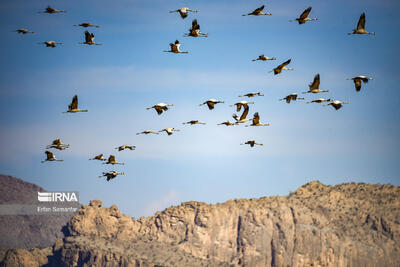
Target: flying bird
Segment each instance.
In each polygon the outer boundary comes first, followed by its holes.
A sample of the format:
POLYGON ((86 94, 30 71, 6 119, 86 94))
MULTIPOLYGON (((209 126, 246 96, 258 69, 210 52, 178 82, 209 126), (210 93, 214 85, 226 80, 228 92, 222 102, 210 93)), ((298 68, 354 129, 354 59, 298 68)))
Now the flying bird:
POLYGON ((299 96, 295 93, 288 95, 285 97, 281 99, 278 100, 281 101, 286 100, 286 104, 287 102, 288 104, 292 101, 300 100, 304 100, 306 98, 298 97, 299 96))
POLYGON ((134 150, 136 147, 134 146, 125 144, 125 145, 120 146, 115 148, 116 149, 118 149, 118 151, 122 151, 126 149, 134 150))
POLYGON ((342 106, 344 104, 349 104, 349 102, 344 102, 337 100, 333 100, 335 101, 332 101, 328 104, 323 105, 323 106, 327 106, 330 105, 334 107, 336 109, 334 110, 339 110, 342 106))
POLYGON ((365 17, 365 13, 362 13, 360 16, 356 29, 353 29, 353 32, 349 33, 348 34, 348 35, 357 34, 369 34, 374 35, 377 33, 373 32, 367 32, 365 29, 365 24, 366 20, 365 17))
POLYGON ((123 172, 111 171, 109 172, 103 172, 103 175, 99 176, 99 178, 106 177, 108 178, 106 180, 108 181, 115 178, 118 175, 124 175, 124 173, 123 172))
POLYGON ((158 131, 161 132, 165 131, 168 135, 172 135, 174 131, 180 131, 180 130, 173 128, 165 128, 165 129, 158 131))
POLYGON ((136 133, 136 135, 145 134, 145 135, 150 134, 160 134, 158 132, 154 132, 151 130, 147 130, 142 132, 136 133))
POLYGON ((45 44, 46 47, 50 47, 55 48, 57 45, 62 44, 63 44, 62 42, 48 41, 44 41, 46 42, 41 42, 37 44, 45 44))
POLYGON ((166 111, 168 110, 168 106, 173 106, 173 104, 171 104, 159 103, 151 107, 145 108, 148 110, 154 108, 157 112, 158 115, 160 115, 164 112, 162 111, 166 111))
POLYGON ((68 111, 62 113, 69 113, 84 112, 88 112, 88 110, 82 110, 78 108, 78 96, 76 95, 75 94, 72 100, 71 104, 68 105, 68 111))
POLYGON ((309 84, 309 90, 305 92, 302 92, 303 94, 308 93, 314 93, 329 92, 329 90, 321 90, 319 89, 320 81, 320 75, 318 74, 316 74, 312 83, 309 84))
POLYGON ((49 151, 45 151, 46 157, 46 159, 42 161, 41 162, 43 163, 47 161, 57 161, 61 162, 64 160, 60 160, 56 159, 53 153, 49 151))
POLYGON ((362 82, 364 83, 368 83, 369 80, 373 80, 374 79, 363 75, 361 75, 351 78, 347 78, 347 80, 353 80, 354 82, 356 91, 359 92, 361 89, 362 82))
POLYGON ((171 48, 171 50, 167 51, 169 50, 165 50, 162 52, 168 52, 177 54, 181 53, 182 54, 187 54, 190 52, 186 51, 181 51, 180 49, 180 45, 181 45, 179 41, 177 40, 176 39, 175 43, 171 43, 169 44, 171 48))
POLYGON ((236 124, 232 122, 231 123, 228 119, 228 121, 217 124, 218 125, 232 126, 236 124))
POLYGON ((236 106, 236 112, 239 112, 243 106, 245 109, 248 108, 248 104, 253 104, 256 102, 241 101, 239 102, 238 102, 232 105, 230 105, 230 107, 235 106, 236 106))
POLYGON ((317 18, 308 18, 308 16, 311 11, 312 7, 308 7, 307 9, 303 11, 303 12, 300 16, 300 17, 293 20, 289 20, 290 22, 297 21, 298 21, 299 24, 303 24, 307 22, 308 21, 320 20, 317 18))
POLYGON ((281 64, 272 70, 268 72, 274 72, 274 75, 280 74, 282 70, 295 70, 292 68, 288 68, 286 67, 289 63, 290 65, 291 59, 290 59, 285 62, 281 64))
POLYGON ((196 10, 191 10, 191 9, 187 7, 182 7, 184 8, 177 9, 179 10, 169 11, 169 13, 174 13, 179 12, 180 15, 182 19, 184 19, 188 16, 188 12, 198 13, 198 11, 196 10))
POLYGON ((215 99, 210 99, 199 105, 200 106, 207 105, 209 109, 209 110, 213 110, 215 106, 215 104, 222 103, 224 103, 224 101, 220 101, 215 99))
POLYGON ((64 144, 60 139, 56 139, 54 140, 53 140, 52 144, 47 146, 46 149, 54 148, 59 150, 63 150, 69 147, 71 145, 67 144, 64 144))
POLYGON ((106 161, 106 158, 103 157, 103 154, 100 154, 98 155, 93 158, 89 159, 90 160, 95 160, 106 161))
POLYGON ((90 32, 86 30, 84 33, 85 35, 85 42, 80 43, 80 44, 95 45, 102 45, 101 43, 97 43, 94 41, 95 37, 93 33, 90 33, 90 32))
POLYGON ((124 163, 121 163, 115 160, 115 156, 114 155, 110 155, 107 161, 108 162, 102 163, 105 164, 109 164, 116 165, 114 164, 124 165, 124 163))
POLYGON ((246 143, 241 143, 241 145, 245 145, 247 144, 251 146, 249 147, 254 147, 254 145, 258 145, 263 146, 263 144, 259 143, 258 143, 254 140, 250 140, 248 141, 244 142, 246 143))
POLYGON ((270 13, 266 13, 262 12, 265 6, 263 4, 262 6, 256 9, 250 13, 241 15, 243 16, 247 16, 252 15, 256 16, 265 15, 273 15, 270 13))
POLYGON ((21 34, 25 34, 24 35, 28 33, 32 33, 32 34, 35 32, 31 31, 30 31, 26 29, 16 29, 18 30, 14 30, 11 32, 16 32, 21 34))
POLYGON ((199 120, 192 120, 187 122, 181 123, 184 124, 188 124, 192 125, 199 124, 205 125, 206 123, 198 121, 199 120))
POLYGON ((257 60, 261 61, 276 60, 276 58, 274 57, 270 57, 272 58, 264 56, 264 54, 260 55, 259 54, 258 58, 251 60, 254 61, 259 61, 257 60))
POLYGON ((184 34, 185 37, 189 36, 192 37, 208 37, 208 34, 204 33, 203 34, 200 30, 200 26, 197 21, 197 19, 194 19, 192 22, 192 26, 189 30, 189 32, 188 34, 184 34))
POLYGON ((98 25, 94 25, 88 22, 84 22, 86 23, 82 23, 77 25, 73 25, 73 26, 77 26, 84 27, 84 28, 91 27, 100 28, 100 26, 98 25))
POLYGON ((60 10, 53 8, 50 7, 50 5, 42 12, 37 12, 40 13, 46 13, 50 14, 61 13, 65 13, 68 11, 64 10, 60 10))
POLYGON ((264 94, 262 94, 259 92, 257 93, 249 93, 242 95, 237 96, 240 97, 247 97, 249 98, 257 96, 264 96, 264 94))
POLYGON ((244 126, 246 127, 251 126, 270 126, 270 124, 269 123, 265 124, 261 123, 260 121, 260 117, 257 111, 256 113, 254 113, 252 121, 252 124, 244 126))
POLYGON ((329 102, 333 101, 330 99, 326 99, 320 98, 318 99, 313 100, 305 103, 308 103, 306 104, 313 103, 318 103, 329 102))
POLYGON ((244 105, 244 110, 240 118, 238 118, 237 114, 233 114, 232 117, 235 119, 236 123, 234 124, 238 125, 240 123, 244 123, 250 120, 251 119, 246 118, 248 114, 249 110, 249 106, 248 105, 244 105))

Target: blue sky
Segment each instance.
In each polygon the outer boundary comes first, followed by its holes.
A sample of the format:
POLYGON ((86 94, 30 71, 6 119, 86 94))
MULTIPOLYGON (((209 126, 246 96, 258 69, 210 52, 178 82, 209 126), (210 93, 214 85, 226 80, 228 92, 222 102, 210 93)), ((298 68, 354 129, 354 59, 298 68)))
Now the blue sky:
POLYGON ((0 53, 0 116, 1 130, 0 173, 16 176, 51 190, 78 190, 83 204, 96 197, 108 205, 116 204, 123 212, 134 217, 147 216, 168 206, 191 200, 215 203, 234 198, 250 198, 273 195, 284 195, 309 181, 317 179, 326 184, 349 182, 388 183, 399 185, 400 112, 399 73, 398 67, 400 42, 398 13, 400 5, 399 1, 284 1, 167 1, 86 1, 82 2, 12 1, 1 2, 0 30, 3 34, 0 53), (258 111, 262 122, 269 122, 271 127, 228 127, 215 125, 230 118, 235 110, 228 106, 239 100, 238 94, 262 91, 266 96, 251 99, 257 103, 250 106, 250 116, 258 111), (277 100, 291 93, 305 91, 316 73, 321 74, 321 89, 329 89, 330 93, 307 95, 307 99, 332 98, 351 102, 340 110, 300 101, 288 104, 277 100), (67 151, 55 151, 56 157, 65 161, 41 164, 46 146, 56 137, 71 145, 67 151), (87 21, 102 26, 98 29, 89 28, 102 46, 85 46, 78 43, 83 41, 83 28, 71 26, 87 21), (348 36, 362 12, 366 13, 366 30, 378 33, 374 36, 348 36), (112 154, 127 165, 111 167, 87 159, 99 153, 112 154), (209 33, 209 38, 183 38, 194 18, 198 19, 202 32, 209 33), (78 94, 81 107, 89 109, 89 113, 63 114, 74 94, 78 94), (362 74, 376 78, 356 93, 352 82, 345 79, 362 74), (301 25, 287 21, 296 17, 309 6, 313 7, 310 16, 321 19, 301 25), (170 136, 165 135, 137 136, 137 132, 149 129, 160 130, 167 127, 175 127, 181 130, 170 136), (184 20, 167 12, 185 6, 200 11, 184 20), (161 116, 146 108, 159 102, 174 103, 174 107, 161 116), (176 39, 180 40, 182 50, 191 52, 186 56, 162 52, 176 39), (293 69, 276 76, 267 71, 290 58, 293 69), (111 168, 127 173, 110 182, 96 177, 111 168), (263 4, 273 16, 241 17, 263 4), (211 97, 226 101, 211 111, 198 105, 211 97), (49 4, 56 8, 68 10, 66 14, 37 14, 49 4), (64 44, 52 49, 36 43, 53 39, 64 44), (118 152, 113 148, 126 143, 136 145, 137 150, 118 152), (251 138, 265 145, 252 148, 238 145, 251 138), (36 32, 32 35, 20 35, 10 31, 18 28, 28 28, 36 32), (276 57, 277 61, 251 62, 261 54, 276 57), (188 126, 181 123, 194 119, 205 121, 207 125, 188 126))

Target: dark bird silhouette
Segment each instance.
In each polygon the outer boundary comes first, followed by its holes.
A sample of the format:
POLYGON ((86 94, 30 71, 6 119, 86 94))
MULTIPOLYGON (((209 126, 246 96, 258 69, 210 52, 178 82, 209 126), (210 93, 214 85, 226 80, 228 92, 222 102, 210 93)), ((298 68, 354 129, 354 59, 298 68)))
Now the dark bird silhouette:
POLYGON ((182 7, 184 8, 177 9, 179 10, 169 11, 169 13, 173 13, 178 12, 180 15, 182 19, 184 19, 188 16, 188 12, 198 13, 198 11, 196 10, 192 10, 187 7, 182 7))
POLYGON ((364 83, 368 83, 369 80, 373 80, 374 79, 363 75, 360 75, 352 78, 347 78, 347 80, 353 80, 354 82, 355 88, 358 93, 361 90, 362 82, 364 83))
POLYGON ((197 19, 194 19, 192 22, 192 26, 189 30, 189 33, 183 35, 186 37, 188 36, 193 37, 208 37, 208 34, 204 33, 203 34, 200 30, 200 26, 197 21, 197 19))
POLYGON ((309 93, 314 93, 329 92, 329 90, 323 90, 319 89, 320 81, 320 75, 318 74, 316 75, 315 76, 313 82, 309 84, 309 90, 305 92, 301 92, 304 94, 309 93))
POLYGON ((75 94, 72 100, 71 104, 68 105, 68 111, 62 113, 69 113, 84 112, 88 112, 88 110, 82 110, 78 108, 78 96, 76 95, 75 94))
POLYGON ((300 100, 304 100, 306 98, 298 97, 299 96, 295 93, 288 95, 285 97, 281 99, 278 100, 281 101, 285 100, 288 104, 292 101, 300 100))
POLYGON ((47 161, 56 161, 61 162, 64 160, 60 160, 56 159, 53 153, 49 151, 45 151, 46 157, 46 159, 41 162, 43 163, 47 161))
POLYGON ((162 52, 168 52, 178 54, 187 54, 190 52, 186 51, 181 51, 180 49, 180 45, 181 45, 179 41, 177 40, 176 39, 175 43, 171 43, 169 44, 171 48, 171 50, 167 51, 169 50, 165 50, 162 52))
POLYGON ((357 34, 369 34, 374 35, 377 33, 373 32, 367 32, 365 29, 365 24, 366 20, 365 17, 365 13, 362 13, 360 16, 356 29, 353 29, 353 32, 349 33, 348 34, 348 35, 357 34))
POLYGON ((286 67, 289 63, 290 65, 291 59, 290 59, 285 62, 281 64, 272 70, 268 72, 274 72, 274 75, 280 74, 282 70, 295 70, 292 68, 288 68, 286 67))
POLYGON ((307 9, 303 11, 299 18, 297 18, 293 20, 288 20, 291 22, 296 21, 300 24, 303 24, 307 22, 308 21, 320 20, 317 18, 308 18, 308 16, 311 11, 312 7, 308 7, 307 9))
POLYGON ((262 6, 256 9, 250 13, 241 15, 243 16, 247 16, 252 15, 256 16, 265 15, 272 15, 271 13, 267 13, 261 12, 264 10, 265 6, 263 4, 262 6))

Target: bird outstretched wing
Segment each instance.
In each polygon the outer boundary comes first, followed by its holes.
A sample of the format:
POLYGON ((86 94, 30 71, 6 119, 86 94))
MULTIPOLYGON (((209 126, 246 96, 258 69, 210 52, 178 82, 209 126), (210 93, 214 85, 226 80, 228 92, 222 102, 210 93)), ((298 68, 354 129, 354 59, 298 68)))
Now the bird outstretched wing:
POLYGON ((290 64, 291 60, 290 58, 289 60, 288 60, 285 62, 279 65, 280 66, 276 67, 281 69, 287 65, 290 64))
POLYGON ((315 76, 313 81, 309 86, 309 88, 312 89, 318 89, 320 84, 320 75, 318 74, 316 75, 315 76))
POLYGON ((264 9, 264 5, 262 5, 262 6, 254 10, 253 13, 259 13, 264 9))
POLYGON ((198 23, 197 19, 194 19, 192 22, 192 30, 200 30, 200 25, 198 23))
POLYGON ((357 30, 364 29, 365 25, 365 13, 362 13, 360 16, 357 26, 357 30))
POLYGON ((253 124, 259 124, 260 120, 260 118, 258 112, 256 112, 255 114, 254 112, 253 119, 253 124))
POLYGON ((244 110, 240 118, 240 120, 242 120, 246 119, 247 116, 249 111, 249 107, 250 106, 246 105, 244 106, 244 110))
POLYGON ((78 99, 77 95, 74 95, 74 96, 71 103, 68 107, 69 107, 69 110, 76 109, 78 108, 78 99))
POLYGON ((313 7, 308 7, 307 9, 303 11, 304 12, 300 15, 299 19, 302 20, 303 20, 308 17, 309 14, 312 8, 313 7))

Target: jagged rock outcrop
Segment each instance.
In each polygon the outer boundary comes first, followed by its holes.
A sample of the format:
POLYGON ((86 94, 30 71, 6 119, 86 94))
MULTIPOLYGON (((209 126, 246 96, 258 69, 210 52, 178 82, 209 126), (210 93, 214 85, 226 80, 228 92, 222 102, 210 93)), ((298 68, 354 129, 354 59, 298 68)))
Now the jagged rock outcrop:
MULTIPOLYGON (((221 204, 209 205, 199 202, 186 202, 157 213, 153 216, 136 220, 121 214, 117 207, 101 208, 101 201, 91 201, 89 205, 83 206, 78 215, 74 216, 67 225, 68 236, 57 241, 53 248, 52 256, 48 257, 48 265, 83 266, 272 266, 398 266, 400 262, 400 187, 388 185, 344 184, 336 186, 326 186, 318 182, 311 182, 301 187, 295 192, 283 197, 266 197, 258 199, 247 199, 231 200, 221 204)), ((5 257, 5 264, 11 256, 9 250, 5 257)))
MULTIPOLYGON (((35 247, 39 248, 43 248, 53 245, 56 239, 64 237, 62 228, 71 218, 75 214, 69 213, 53 215, 0 215, 0 247, 8 249, 13 248, 20 248, 31 249, 35 247)), ((11 176, 0 175, 0 204, 20 204, 35 205, 39 204, 37 198, 37 192, 46 192, 46 190, 36 185, 11 176)))

